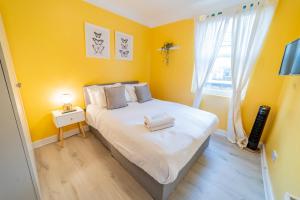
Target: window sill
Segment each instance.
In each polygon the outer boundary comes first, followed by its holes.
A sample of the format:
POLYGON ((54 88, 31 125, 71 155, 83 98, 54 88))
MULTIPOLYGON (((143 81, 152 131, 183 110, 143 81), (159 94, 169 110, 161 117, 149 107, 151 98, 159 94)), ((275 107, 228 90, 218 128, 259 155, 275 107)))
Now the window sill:
POLYGON ((206 95, 218 96, 222 97, 231 98, 232 92, 227 90, 225 90, 211 89, 205 88, 203 92, 204 95, 206 95))

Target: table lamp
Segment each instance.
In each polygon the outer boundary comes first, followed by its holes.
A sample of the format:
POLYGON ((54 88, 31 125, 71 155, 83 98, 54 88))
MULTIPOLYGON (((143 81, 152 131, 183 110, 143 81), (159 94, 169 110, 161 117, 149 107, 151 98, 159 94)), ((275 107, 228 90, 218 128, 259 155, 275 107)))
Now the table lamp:
POLYGON ((76 110, 72 108, 72 98, 71 94, 65 93, 63 95, 62 93, 61 99, 63 103, 63 112, 61 113, 66 113, 75 111, 76 110))

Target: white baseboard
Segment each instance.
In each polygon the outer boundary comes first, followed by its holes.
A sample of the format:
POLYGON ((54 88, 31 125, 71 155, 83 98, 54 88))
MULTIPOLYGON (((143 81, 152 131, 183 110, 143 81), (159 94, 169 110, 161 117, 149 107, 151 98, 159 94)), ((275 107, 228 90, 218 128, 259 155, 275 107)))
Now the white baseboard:
POLYGON ((267 160, 265 145, 263 143, 262 145, 261 161, 262 173, 263 181, 264 185, 265 197, 266 200, 274 200, 274 196, 272 186, 271 180, 270 178, 268 165, 267 160))
MULTIPOLYGON (((58 141, 57 135, 54 135, 40 140, 38 140, 32 143, 32 145, 34 149, 37 148, 41 147, 48 144, 53 143, 58 141)), ((65 131, 64 133, 64 138, 67 138, 80 133, 79 129, 75 128, 76 129, 72 129, 68 131, 65 131)), ((86 131, 90 130, 89 129, 87 125, 82 127, 84 128, 85 132, 86 131)))
POLYGON ((214 133, 216 135, 217 135, 221 136, 226 137, 226 130, 221 129, 217 129, 214 133))

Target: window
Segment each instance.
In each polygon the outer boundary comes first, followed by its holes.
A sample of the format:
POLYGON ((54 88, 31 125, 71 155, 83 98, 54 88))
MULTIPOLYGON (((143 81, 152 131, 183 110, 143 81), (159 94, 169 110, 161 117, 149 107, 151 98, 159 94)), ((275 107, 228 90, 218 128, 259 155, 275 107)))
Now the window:
POLYGON ((232 88, 231 65, 231 37, 232 23, 230 23, 228 28, 225 34, 223 43, 222 44, 218 55, 215 61, 214 65, 210 74, 207 82, 205 86, 204 93, 209 94, 217 95, 228 96, 231 94, 232 88))

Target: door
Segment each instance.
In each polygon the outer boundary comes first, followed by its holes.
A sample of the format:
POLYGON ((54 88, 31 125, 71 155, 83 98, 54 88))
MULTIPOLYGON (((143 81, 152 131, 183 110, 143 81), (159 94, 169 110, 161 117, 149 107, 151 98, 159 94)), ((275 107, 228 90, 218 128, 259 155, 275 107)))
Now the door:
POLYGON ((34 187, 32 179, 26 157, 17 123, 9 93, 2 66, 2 62, 0 59, 0 199, 11 200, 36 200, 37 198, 34 187))

